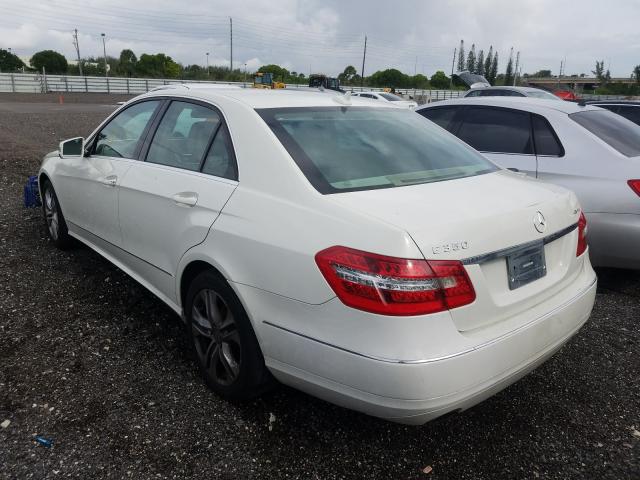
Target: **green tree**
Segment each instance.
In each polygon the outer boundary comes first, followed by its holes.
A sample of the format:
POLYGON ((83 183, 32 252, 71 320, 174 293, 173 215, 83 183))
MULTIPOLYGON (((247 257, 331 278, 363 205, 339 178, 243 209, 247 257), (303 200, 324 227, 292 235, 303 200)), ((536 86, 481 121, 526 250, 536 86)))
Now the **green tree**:
POLYGON ((595 70, 592 70, 592 72, 599 81, 603 81, 604 79, 604 62, 603 60, 601 61, 596 61, 595 70))
POLYGON ((635 79, 636 83, 640 85, 640 65, 636 65, 633 70, 632 77, 633 78, 635 79))
POLYGON ((493 56, 489 75, 487 79, 491 85, 495 85, 497 77, 499 59, 498 61, 498 52, 496 51, 493 56))
POLYGON ((429 80, 425 75, 421 74, 417 74, 409 78, 410 86, 410 87, 418 89, 427 89, 429 86, 429 80))
POLYGON ((443 71, 439 70, 432 75, 430 79, 430 83, 432 88, 437 89, 447 89, 450 84, 450 80, 443 71))
POLYGON ((504 79, 504 85, 511 85, 513 82, 514 77, 512 76, 514 75, 513 68, 514 68, 513 63, 513 57, 510 55, 505 72, 504 79))
POLYGON ((182 72, 182 67, 171 59, 172 58, 162 53, 156 54, 142 54, 135 66, 135 70, 137 74, 144 77, 167 78, 178 78, 182 72))
POLYGON ((493 48, 491 45, 487 56, 484 63, 484 70, 483 75, 488 81, 490 78, 491 74, 491 70, 493 59, 493 48))
POLYGON ((290 74, 288 70, 278 65, 272 64, 261 66, 258 70, 258 72, 267 73, 272 73, 274 80, 277 81, 287 82, 289 80, 290 74))
POLYGON ((484 61, 485 63, 484 55, 484 51, 481 49, 479 52, 476 63, 476 68, 474 73, 478 75, 483 75, 484 73, 484 61))
POLYGON ((343 72, 338 75, 338 79, 339 79, 341 84, 350 84, 354 81, 353 80, 357 75, 357 71, 354 66, 350 65, 345 68, 343 72))
POLYGON ((540 70, 530 75, 531 77, 542 78, 547 78, 552 76, 551 74, 551 70, 540 70))
POLYGON ((468 54, 467 59, 466 66, 466 70, 470 72, 470 73, 474 73, 476 69, 476 59, 475 48, 475 44, 472 44, 472 46, 468 54))
POLYGON ((458 53, 457 70, 459 72, 464 71, 465 67, 465 59, 464 44, 464 40, 462 40, 461 39, 458 53))
POLYGON ((65 57, 61 54, 52 50, 44 50, 38 52, 33 55, 30 61, 32 67, 40 72, 44 66, 46 74, 63 74, 67 73, 68 63, 65 57))
POLYGON ((17 56, 6 50, 0 48, 0 71, 5 72, 13 72, 24 67, 25 66, 23 62, 17 56))
POLYGON ((136 56, 132 50, 128 49, 123 49, 120 54, 118 68, 118 73, 125 76, 130 77, 135 75, 136 64, 138 60, 136 56))
POLYGON ((367 78, 369 85, 377 87, 382 87, 405 88, 409 87, 409 77, 396 69, 388 69, 381 71, 377 71, 367 78))

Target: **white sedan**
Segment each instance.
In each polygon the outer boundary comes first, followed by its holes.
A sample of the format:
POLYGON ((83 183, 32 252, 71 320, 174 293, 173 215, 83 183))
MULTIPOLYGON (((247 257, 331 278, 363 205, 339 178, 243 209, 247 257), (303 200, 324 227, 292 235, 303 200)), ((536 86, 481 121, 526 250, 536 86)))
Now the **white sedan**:
POLYGON ((367 91, 363 92, 354 92, 350 95, 357 97, 370 99, 375 100, 379 100, 383 102, 392 102, 393 106, 404 108, 413 109, 417 108, 418 104, 412 100, 405 100, 401 97, 392 93, 382 92, 367 91))
POLYGON ((217 394, 234 399, 256 396, 276 379, 334 403, 394 421, 419 424, 452 411, 466 409, 518 379, 557 351, 590 317, 597 282, 588 257, 585 221, 573 192, 502 170, 453 136, 412 112, 343 95, 215 88, 203 85, 176 87, 139 96, 117 110, 88 137, 68 140, 44 159, 38 176, 46 224, 52 243, 66 249, 74 238, 90 246, 154 293, 185 320, 204 380, 217 394))

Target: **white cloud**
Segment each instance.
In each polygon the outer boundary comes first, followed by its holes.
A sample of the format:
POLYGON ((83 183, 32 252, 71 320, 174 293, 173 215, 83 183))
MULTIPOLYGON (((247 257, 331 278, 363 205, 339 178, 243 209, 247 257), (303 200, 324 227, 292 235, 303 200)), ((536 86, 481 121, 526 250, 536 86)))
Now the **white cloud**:
POLYGON ((450 70, 453 50, 464 37, 467 50, 474 42, 477 49, 493 46, 498 50, 503 70, 511 46, 520 51, 525 71, 533 72, 546 67, 556 72, 566 56, 567 73, 589 73, 597 59, 604 59, 615 76, 628 76, 634 65, 639 64, 640 37, 636 34, 640 3, 633 0, 618 0, 615 5, 597 0, 583 0, 578 9, 574 3, 554 0, 452 0, 440 3, 411 0, 390 4, 386 1, 292 0, 269 2, 254 0, 192 0, 185 2, 174 0, 157 0, 150 9, 142 2, 137 4, 123 0, 32 0, 27 4, 12 0, 1 0, 4 16, 0 36, 0 48, 11 47, 15 53, 25 56, 46 48, 60 51, 70 59, 76 58, 70 37, 73 28, 78 28, 82 56, 102 56, 101 32, 106 32, 107 53, 116 57, 123 48, 131 48, 136 54, 164 52, 183 64, 206 64, 206 51, 210 52, 210 64, 229 65, 229 15, 234 19, 234 65, 254 69, 264 63, 277 63, 297 72, 320 71, 335 75, 350 64, 361 70, 364 35, 368 36, 366 73, 391 66, 412 74, 414 70, 430 75, 437 69, 450 70))

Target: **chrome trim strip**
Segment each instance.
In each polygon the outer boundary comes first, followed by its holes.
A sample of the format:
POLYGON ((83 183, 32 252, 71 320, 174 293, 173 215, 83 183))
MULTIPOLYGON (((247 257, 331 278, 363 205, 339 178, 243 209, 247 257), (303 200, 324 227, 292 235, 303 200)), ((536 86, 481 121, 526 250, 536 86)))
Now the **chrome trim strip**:
POLYGON ((484 254, 466 258, 461 260, 464 265, 481 264, 500 258, 505 257, 521 249, 523 249, 536 246, 542 242, 543 245, 550 243, 568 234, 577 228, 578 224, 575 223, 559 231, 540 239, 495 251, 484 254))
POLYGON ((432 363, 457 357, 486 347, 510 337, 529 327, 532 324, 543 320, 554 315, 585 295, 597 284, 597 277, 594 277, 593 281, 584 289, 576 295, 547 313, 528 322, 513 330, 493 339, 462 351, 434 358, 410 360, 394 359, 369 355, 332 344, 266 321, 261 322, 264 324, 292 334, 338 350, 365 358, 386 363, 401 364, 425 364, 432 363))

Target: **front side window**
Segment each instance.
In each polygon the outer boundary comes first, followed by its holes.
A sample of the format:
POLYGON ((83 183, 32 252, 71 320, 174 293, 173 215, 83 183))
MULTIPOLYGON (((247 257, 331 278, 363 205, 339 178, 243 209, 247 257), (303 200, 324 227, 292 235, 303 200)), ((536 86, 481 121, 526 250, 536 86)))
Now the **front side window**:
POLYGON ((220 116, 212 109, 199 105, 185 102, 173 101, 164 115, 157 129, 147 155, 148 162, 195 171, 199 170, 205 153, 211 139, 221 122, 220 116))
POLYGON ((146 101, 135 104, 116 115, 99 133, 96 140, 94 154, 102 156, 124 158, 134 158, 150 119, 160 103, 157 99, 152 101, 146 101))
POLYGON ((418 111, 419 114, 427 118, 441 127, 447 130, 451 131, 452 122, 459 108, 460 107, 455 107, 444 107, 428 108, 418 111))
POLYGON ((623 117, 606 110, 588 110, 568 115, 574 121, 622 154, 628 157, 640 156, 640 126, 636 125, 623 117))
POLYGON ((301 107, 299 108, 259 109, 258 112, 282 143, 307 178, 319 192, 323 194, 396 187, 462 178, 497 171, 498 167, 430 122, 425 121, 409 110, 359 107, 301 107))
POLYGON ((483 152, 518 154, 533 154, 533 143, 531 137, 530 113, 509 109, 478 107, 469 107, 465 112, 463 123, 457 134, 458 137, 476 149, 483 152))

